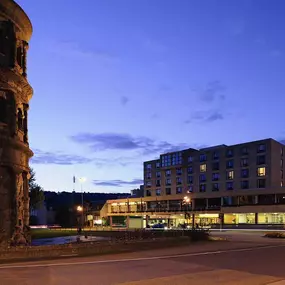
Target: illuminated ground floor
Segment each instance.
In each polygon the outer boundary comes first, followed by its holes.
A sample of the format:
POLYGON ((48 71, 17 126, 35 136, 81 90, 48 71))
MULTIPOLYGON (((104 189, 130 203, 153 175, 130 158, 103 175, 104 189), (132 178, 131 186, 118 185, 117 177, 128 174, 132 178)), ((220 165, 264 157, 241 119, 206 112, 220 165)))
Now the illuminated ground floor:
POLYGON ((216 225, 285 225, 285 213, 220 213, 200 213, 162 214, 164 213, 144 215, 146 214, 113 215, 108 217, 108 222, 110 226, 115 227, 137 228, 156 227, 161 227, 173 228, 182 227, 184 224, 192 227, 202 227, 216 225))

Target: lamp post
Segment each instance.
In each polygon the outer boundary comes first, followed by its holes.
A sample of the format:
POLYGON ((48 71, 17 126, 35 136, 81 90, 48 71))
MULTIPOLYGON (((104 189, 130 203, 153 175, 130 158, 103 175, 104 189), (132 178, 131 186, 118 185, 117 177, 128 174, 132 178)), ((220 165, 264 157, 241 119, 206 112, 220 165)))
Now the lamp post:
MULTIPOLYGON (((83 229, 84 223, 84 206, 83 191, 83 184, 86 180, 86 178, 84 177, 80 177, 82 178, 79 178, 81 192, 81 210, 78 212, 81 212, 81 226, 83 229)), ((77 209, 78 211, 78 209, 80 206, 78 206, 77 209)))
MULTIPOLYGON (((191 198, 187 196, 186 195, 183 199, 182 204, 184 205, 185 209, 185 218, 187 217, 188 219, 189 215, 188 213, 189 207, 189 206, 191 203, 191 198)), ((192 231, 193 229, 193 220, 192 222, 192 231)))

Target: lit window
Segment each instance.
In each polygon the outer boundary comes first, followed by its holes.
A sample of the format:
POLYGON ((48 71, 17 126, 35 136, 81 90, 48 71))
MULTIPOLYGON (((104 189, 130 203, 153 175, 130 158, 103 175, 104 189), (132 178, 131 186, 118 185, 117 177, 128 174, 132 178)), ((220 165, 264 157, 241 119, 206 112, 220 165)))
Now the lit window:
POLYGON ((257 171, 258 176, 265 176, 266 174, 266 172, 265 167, 259 167, 257 171))
POLYGON ((200 172, 206 172, 206 164, 202 164, 201 166, 200 164, 200 172))
POLYGON ((227 174, 227 179, 229 180, 233 180, 234 178, 234 171, 228 171, 227 174))

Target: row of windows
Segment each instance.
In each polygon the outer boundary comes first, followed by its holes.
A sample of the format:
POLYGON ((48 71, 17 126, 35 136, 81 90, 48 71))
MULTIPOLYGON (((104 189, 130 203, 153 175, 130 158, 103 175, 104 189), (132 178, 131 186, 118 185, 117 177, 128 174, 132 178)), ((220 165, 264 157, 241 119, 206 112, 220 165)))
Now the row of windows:
MULTIPOLYGON (((266 163, 266 156, 264 155, 261 155, 257 156, 256 164, 259 165, 267 164, 266 163)), ((245 167, 249 166, 249 162, 248 158, 242 158, 240 161, 240 165, 241 167, 245 167)), ((232 159, 226 161, 226 168, 234 168, 234 160, 232 159)), ((218 162, 213 162, 212 165, 212 170, 219 170, 220 168, 220 163, 218 162)), ((200 172, 206 172, 207 170, 207 164, 205 163, 200 165, 200 172)), ((187 170, 188 173, 193 173, 194 169, 193 166, 189 166, 187 170)), ((177 168, 176 171, 177 176, 182 174, 182 168, 177 168)), ((150 164, 147 165, 147 173, 151 173, 151 168, 151 164, 150 164), (150 167, 148 167, 148 165, 149 165, 150 167)), ((166 175, 171 175, 171 170, 166 170, 166 175)), ((280 164, 281 167, 283 167, 283 159, 281 159, 280 164)))
MULTIPOLYGON (((266 186, 266 179, 258 179, 256 183, 256 187, 259 188, 265 188, 266 186)), ((243 189, 249 189, 249 182, 248 180, 244 180, 240 182, 240 188, 243 189)), ((226 190, 234 190, 234 182, 226 182, 226 190)), ((220 187, 220 183, 213 183, 212 186, 212 191, 219 191, 220 187)), ((200 184, 199 187, 199 192, 206 192, 206 184, 200 184)), ((191 192, 193 191, 193 187, 192 186, 192 191, 188 191, 191 192)))
MULTIPOLYGON (((256 172, 257 176, 261 177, 266 175, 266 168, 264 167, 258 167, 256 172)), ((245 168, 247 169, 241 169, 240 176, 240 177, 245 178, 249 177, 249 169, 245 168)), ((232 170, 228 171, 226 171, 226 179, 229 180, 233 180, 234 178, 234 171, 232 170)), ((219 180, 220 178, 220 173, 212 173, 212 180, 215 181, 219 180)), ((177 181, 181 181, 181 179, 180 175, 182 174, 182 170, 180 168, 180 171, 175 173, 180 176, 175 178, 177 181)), ((206 174, 200 174, 199 177, 200 177, 200 181, 206 181, 206 174)), ((170 177, 171 176, 171 172, 172 171, 168 170, 166 172, 166 177, 170 177)), ((156 178, 161 178, 161 172, 156 172, 156 178)), ((146 178, 146 179, 150 179, 152 178, 151 173, 147 173, 146 178)), ((193 176, 188 176, 188 180, 191 179, 193 179, 193 176)), ((283 178, 283 172, 281 169, 281 178, 283 178)), ((200 171, 203 172, 205 171, 200 171)), ((169 180, 171 179, 166 179, 169 180)))
MULTIPOLYGON (((256 163, 257 165, 261 165, 266 164, 266 159, 265 155, 259 155, 261 156, 257 156, 257 160, 256 163)), ((243 167, 247 167, 249 166, 249 162, 247 158, 242 158, 240 161, 240 166, 243 167)), ((226 167, 227 169, 234 168, 234 160, 227 160, 226 163, 226 167)), ((220 168, 220 164, 219 162, 215 162, 213 163, 212 164, 212 170, 219 170, 220 168)), ((200 172, 206 172, 207 170, 207 164, 201 164, 200 167, 200 172)), ((188 173, 191 172, 193 172, 193 167, 188 167, 188 173)), ((283 167, 283 160, 281 160, 281 163, 283 167)))
MULTIPOLYGON (((257 182, 256 187, 259 188, 265 188, 266 186, 266 180, 264 179, 258 179, 257 182)), ((220 190, 220 183, 212 183, 211 187, 211 191, 216 192, 220 190)), ((247 180, 243 180, 245 181, 241 181, 240 188, 243 189, 249 189, 249 181, 247 180)), ((226 185, 226 190, 234 190, 234 183, 232 182, 227 182, 226 185)), ((200 184, 199 187, 199 192, 206 192, 207 190, 207 185, 205 184, 200 184)), ((183 192, 183 187, 176 187, 176 194, 182 194, 183 192)), ((189 186, 187 189, 187 192, 190 193, 194 192, 194 188, 193 186, 189 186)), ((171 188, 165 188, 165 194, 167 195, 171 195, 171 188)), ((162 193, 160 188, 156 189, 156 194, 158 197, 162 193)), ((152 194, 148 195, 148 194, 152 192, 150 190, 146 190, 146 196, 150 196, 152 194)))
MULTIPOLYGON (((156 168, 160 168, 160 166, 165 167, 169 166, 182 164, 182 152, 178 152, 176 153, 164 155, 161 156, 161 164, 160 162, 156 162, 156 168)), ((259 144, 257 147, 257 153, 261 153, 266 151, 266 145, 264 144, 259 144)), ((220 152, 217 150, 212 153, 212 160, 218 160, 220 157, 220 152)), ((250 154, 249 153, 249 151, 247 147, 243 147, 240 149, 240 153, 242 156, 250 154)), ((234 150, 232 149, 227 149, 226 152, 226 157, 230 158, 234 156, 234 150)), ((208 160, 208 158, 206 154, 200 154, 199 159, 200 162, 204 162, 208 160)), ((195 160, 193 156, 189 156, 187 160, 189 162, 187 163, 191 163, 195 160)), ((152 167, 151 163, 150 163, 146 165, 147 169, 151 169, 152 167)), ((281 148, 281 155, 283 155, 283 148, 281 148)))
MULTIPOLYGON (((266 151, 266 147, 265 144, 259 144, 257 147, 257 153, 265 152, 266 151)), ((240 150, 240 155, 248 155, 249 153, 249 151, 247 147, 242 147, 240 150)), ((226 150, 226 154, 225 156, 229 158, 234 156, 234 150, 232 149, 228 149, 226 150)), ((220 155, 219 151, 217 150, 212 153, 212 159, 215 160, 219 159, 220 155)), ((208 161, 207 160, 207 155, 205 154, 200 154, 200 162, 208 161)), ((193 156, 191 159, 191 163, 193 160, 193 156)), ((190 162, 189 160, 188 158, 188 162, 190 162)))

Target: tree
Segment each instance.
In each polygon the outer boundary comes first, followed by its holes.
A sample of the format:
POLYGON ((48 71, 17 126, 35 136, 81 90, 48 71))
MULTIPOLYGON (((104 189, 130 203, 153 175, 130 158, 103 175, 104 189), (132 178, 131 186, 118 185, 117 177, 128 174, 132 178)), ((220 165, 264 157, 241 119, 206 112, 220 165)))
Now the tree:
POLYGON ((45 200, 44 192, 42 187, 36 183, 35 171, 31 168, 30 169, 30 177, 29 182, 30 200, 30 208, 35 209, 39 208, 44 200, 45 200))

